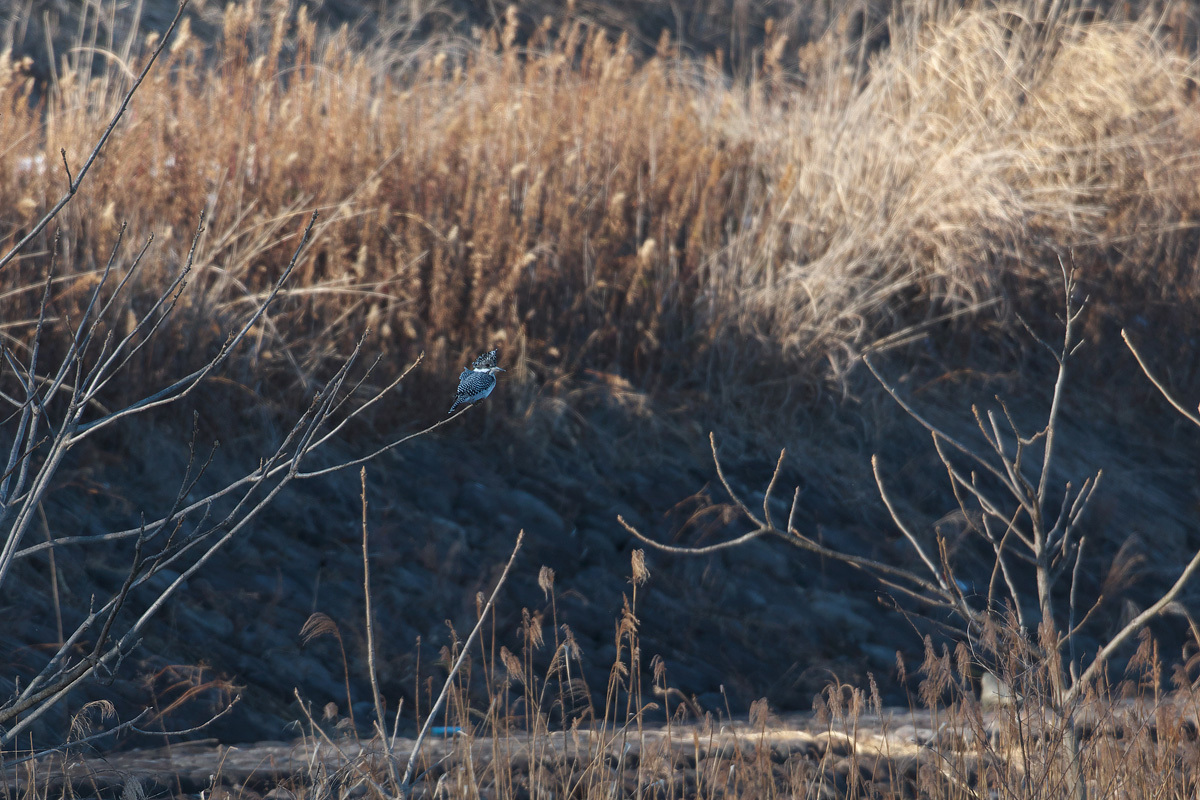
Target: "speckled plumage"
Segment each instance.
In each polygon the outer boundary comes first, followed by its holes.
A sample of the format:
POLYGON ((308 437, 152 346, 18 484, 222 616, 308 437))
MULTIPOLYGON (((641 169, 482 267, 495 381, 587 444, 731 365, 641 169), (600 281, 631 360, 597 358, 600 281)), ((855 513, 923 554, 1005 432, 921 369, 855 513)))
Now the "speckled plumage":
POLYGON ((493 368, 497 367, 498 355, 498 349, 494 349, 483 354, 476 359, 472 365, 472 369, 479 370, 493 368))
POLYGON ((498 355, 498 350, 493 350, 478 357, 471 367, 464 369, 460 376, 455 401, 450 410, 451 415, 459 406, 477 402, 487 397, 494 389, 497 383, 497 379, 494 373, 504 370, 496 366, 498 355))

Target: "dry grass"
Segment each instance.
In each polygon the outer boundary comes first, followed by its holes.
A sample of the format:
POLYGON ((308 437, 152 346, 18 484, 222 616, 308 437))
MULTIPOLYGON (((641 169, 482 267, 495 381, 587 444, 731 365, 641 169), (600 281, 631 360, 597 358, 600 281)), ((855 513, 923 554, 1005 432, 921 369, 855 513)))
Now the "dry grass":
POLYGON ((879 57, 861 81, 818 44, 813 56, 826 59, 792 110, 780 113, 768 103, 751 118, 779 118, 779 127, 758 143, 769 148, 761 161, 782 166, 765 194, 777 197, 760 214, 765 223, 746 233, 752 241, 720 270, 744 297, 738 326, 754 328, 797 351, 855 348, 882 332, 892 332, 926 314, 992 301, 1016 302, 1020 291, 1043 291, 1056 268, 1050 251, 1075 247, 1085 282, 1110 300, 1117 285, 1132 292, 1123 299, 1125 313, 1166 292, 1195 289, 1176 275, 1180 265, 1163 251, 1177 246, 1195 198, 1197 109, 1188 96, 1190 65, 1185 58, 1165 52, 1145 25, 1035 25, 1028 9, 967 10, 920 27, 908 26, 893 48, 879 57))
MULTIPOLYGON (((627 45, 576 22, 549 23, 518 49, 512 24, 466 46, 415 50, 407 61, 355 46, 344 33, 321 37, 303 11, 264 13, 253 4, 230 7, 212 58, 186 30, 140 92, 92 177, 62 219, 60 312, 69 313, 127 219, 132 242, 152 235, 160 269, 141 278, 148 294, 187 250, 199 211, 209 214, 196 259, 200 286, 178 324, 178 343, 209 347, 281 270, 305 212, 324 209, 317 242, 246 362, 245 381, 270 388, 266 374, 304 382, 368 325, 379 335, 372 346, 398 361, 426 349, 434 373, 452 372, 485 345, 503 345, 520 382, 536 387, 587 367, 715 394, 720 386, 763 385, 763 370, 828 363, 837 375, 863 348, 901 343, 912 328, 960 311, 958 330, 983 338, 998 309, 1052 314, 1053 251, 1074 247, 1085 286, 1121 319, 1159 320, 1163 309, 1195 299, 1193 218, 1200 212, 1200 122, 1190 61, 1164 47, 1152 24, 1045 19, 1040 5, 925 12, 890 20, 891 46, 868 60, 842 24, 801 50, 798 74, 779 67, 788 42, 770 39, 752 79, 729 82, 715 65, 688 62, 663 41, 656 56, 640 62, 627 45)), ((83 42, 62 60, 43 105, 31 106, 19 64, 0 63, 0 191, 11 200, 0 212, 0 233, 8 244, 62 193, 60 149, 76 164, 92 143, 146 49, 143 42, 83 42)), ((35 285, 52 246, 49 233, 36 253, 0 276, 0 311, 9 343, 28 338, 35 285)), ((778 396, 804 386, 765 384, 778 396)))
MULTIPOLYGON (((801 798, 805 800, 921 798, 936 800, 1055 800, 1071 795, 1062 767, 1067 750, 1062 732, 1031 698, 1044 689, 1045 673, 1030 663, 1028 643, 1013 628, 995 632, 1014 643, 1002 674, 1026 700, 988 710, 975 696, 979 672, 968 646, 939 650, 927 642, 910 710, 883 707, 873 681, 863 688, 833 682, 813 700, 813 713, 779 718, 762 699, 744 716, 706 708, 697 717, 695 701, 672 689, 670 671, 656 655, 647 662, 639 635, 638 578, 632 576, 623 611, 613 627, 616 652, 602 706, 589 701, 593 689, 582 680, 584 654, 556 610, 555 580, 543 570, 546 605, 523 611, 514 651, 499 643, 507 637, 486 614, 485 647, 456 674, 448 705, 433 721, 437 732, 421 751, 409 797, 496 800, 563 797, 597 800, 617 796, 648 800, 801 798)), ((396 785, 413 740, 394 737, 394 725, 410 732, 425 721, 432 699, 461 650, 457 640, 418 676, 417 702, 397 709, 394 698, 385 698, 383 729, 391 747, 361 719, 356 729, 334 703, 308 708, 299 739, 284 748, 277 743, 231 750, 189 749, 172 776, 170 750, 93 758, 74 753, 20 766, 9 796, 35 800, 72 796, 67 787, 107 798, 136 783, 148 793, 252 799, 269 792, 300 799, 402 797, 396 785)), ((1076 709, 1083 776, 1092 800, 1193 797, 1200 777, 1195 659, 1168 680, 1154 641, 1147 637, 1125 676, 1093 693, 1076 709)))
MULTIPOLYGON (((344 34, 321 36, 303 13, 277 6, 264 30, 260 7, 230 5, 215 53, 184 31, 149 80, 58 230, 0 274, 0 334, 13 349, 30 341, 43 278, 57 248, 56 315, 74 318, 127 220, 126 240, 154 238, 153 258, 128 299, 128 319, 176 273, 204 211, 191 292, 138 375, 148 384, 208 356, 270 286, 293 251, 302 218, 322 209, 316 241, 233 375, 269 401, 322 375, 367 325, 378 335, 370 347, 399 364, 426 349, 433 374, 445 376, 486 346, 500 344, 528 403, 538 388, 589 368, 713 397, 718 413, 745 399, 731 385, 793 396, 822 375, 838 377, 865 349, 895 346, 951 315, 955 332, 985 341, 1013 310, 1051 315, 1057 307, 1057 252, 1072 249, 1082 284, 1112 318, 1151 327, 1189 318, 1197 296, 1195 219, 1200 213, 1200 119, 1193 62, 1164 44, 1152 19, 1122 24, 1073 15, 1047 21, 1043 5, 922 11, 889 20, 890 47, 868 58, 844 25, 802 48, 797 72, 782 69, 785 40, 768 40, 755 75, 731 81, 715 63, 691 63, 663 41, 656 56, 641 61, 629 45, 572 20, 551 23, 518 48, 513 24, 443 51, 416 48, 408 59, 357 46, 344 34), (772 380, 783 366, 813 379, 772 380)), ((957 744, 891 766, 864 749, 807 741, 790 750, 699 747, 712 728, 667 728, 666 738, 692 750, 690 762, 646 735, 651 713, 673 720, 666 673, 641 662, 635 584, 613 637, 617 658, 602 708, 593 708, 571 632, 551 615, 526 614, 522 653, 492 645, 460 679, 445 721, 463 729, 449 761, 424 763, 421 791, 458 797, 726 797, 923 795, 938 797, 1061 797, 1061 733, 1009 711, 990 732, 970 697, 971 659, 928 651, 923 705, 957 744)), ((77 167, 145 57, 145 41, 105 44, 83 38, 38 104, 20 65, 0 59, 0 246, 6 250, 63 192, 59 147, 77 167)), ((1166 704, 1157 655, 1149 649, 1133 661, 1150 677, 1111 690, 1146 698, 1158 715, 1117 718, 1105 693, 1092 697, 1100 732, 1084 743, 1084 768, 1097 797, 1188 797, 1196 790, 1195 705, 1190 673, 1177 675, 1175 705, 1166 704)), ((880 710, 871 695, 835 686, 822 710, 830 731, 858 740, 858 715, 880 710)), ((360 764, 313 790, 349 790, 368 768, 360 764)), ((769 717, 761 707, 747 733, 765 742, 769 717)), ((1011 684, 1037 682, 1018 660, 1007 666, 1011 684)))
MULTIPOLYGON (((1022 700, 985 709, 977 698, 979 667, 968 645, 938 650, 928 640, 910 711, 884 708, 874 684, 859 688, 834 682, 814 700, 814 713, 781 719, 771 712, 765 699, 753 704, 747 718, 727 716, 724 710, 698 710, 694 701, 671 689, 669 670, 657 656, 645 663, 639 632, 638 589, 650 577, 635 550, 629 592, 614 631, 616 653, 602 707, 588 702, 588 687, 581 685, 582 658, 567 625, 557 618, 553 574, 542 573, 545 607, 523 610, 519 653, 498 644, 493 622, 490 644, 457 675, 450 703, 434 722, 448 732, 422 752, 412 797, 519 798, 560 797, 717 798, 1008 798, 1026 800, 1069 797, 1072 789, 1063 767, 1068 751, 1063 731, 1035 699, 1049 691, 1048 674, 1038 664, 1026 636, 1012 626, 986 632, 1009 642, 1001 673, 1022 700)), ((1074 709, 1082 772, 1091 798, 1192 797, 1200 770, 1196 687, 1184 666, 1169 681, 1153 640, 1147 636, 1124 676, 1093 691, 1074 709)), ((396 795, 388 782, 384 745, 352 736, 336 745, 334 729, 345 730, 335 715, 320 722, 310 712, 303 751, 313 753, 325 748, 326 760, 312 757, 310 770, 283 782, 299 797, 396 795)), ((417 723, 459 651, 453 646, 444 649, 431 686, 418 694, 417 723)), ((394 749, 406 755, 409 740, 394 749)))
MULTIPOLYGON (((413 702, 398 704, 395 695, 377 698, 372 720, 344 718, 332 701, 322 711, 302 699, 301 738, 291 744, 224 750, 189 749, 172 775, 170 750, 91 758, 77 748, 11 769, 3 776, 8 797, 37 800, 77 796, 130 796, 130 785, 146 793, 230 798, 293 797, 299 800, 400 797, 511 800, 562 797, 597 800, 621 796, 649 800, 887 799, 893 798, 1051 800, 1070 796, 1064 731, 1040 702, 1051 692, 1049 674, 1028 637, 1012 620, 984 627, 978 645, 1006 655, 996 667, 1019 700, 988 708, 977 699, 978 655, 966 641, 952 649, 926 641, 923 664, 909 677, 898 654, 899 681, 914 688, 910 710, 884 708, 873 678, 861 688, 834 681, 813 702, 813 713, 780 718, 760 699, 745 717, 705 707, 673 688, 670 669, 642 638, 639 598, 652 580, 642 551, 633 551, 627 591, 613 629, 614 658, 606 687, 588 686, 582 667, 591 654, 582 652, 558 606, 560 594, 553 571, 542 567, 537 581, 544 594, 511 631, 479 602, 483 646, 470 651, 456 670, 465 643, 453 633, 435 663, 418 667, 413 702), (430 723, 439 727, 416 759, 413 785, 402 792, 398 778, 414 740, 395 737, 430 723), (449 672, 449 700, 431 721, 429 708, 449 672)), ((1123 674, 1101 682, 1072 709, 1083 777, 1092 800, 1193 797, 1200 782, 1196 642, 1188 642, 1186 662, 1170 669, 1148 634, 1123 674)), ((337 624, 325 617, 320 633, 335 633, 337 624)), ((348 631, 364 626, 344 619, 348 631)))

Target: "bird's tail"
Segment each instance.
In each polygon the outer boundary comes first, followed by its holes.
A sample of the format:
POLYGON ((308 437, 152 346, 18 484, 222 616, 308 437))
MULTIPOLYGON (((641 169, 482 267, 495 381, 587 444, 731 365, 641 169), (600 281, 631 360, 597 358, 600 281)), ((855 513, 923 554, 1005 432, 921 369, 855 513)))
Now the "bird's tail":
POLYGON ((456 400, 454 404, 451 407, 448 413, 449 414, 453 414, 455 410, 459 405, 460 401, 456 400))

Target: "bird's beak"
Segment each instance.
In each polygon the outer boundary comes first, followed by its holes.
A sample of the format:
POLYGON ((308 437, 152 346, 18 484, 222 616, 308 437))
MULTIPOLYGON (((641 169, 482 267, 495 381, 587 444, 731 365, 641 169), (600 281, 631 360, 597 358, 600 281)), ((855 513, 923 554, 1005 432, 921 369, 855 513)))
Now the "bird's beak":
POLYGON ((505 369, 501 368, 496 368, 495 367, 496 371, 506 371, 505 369))

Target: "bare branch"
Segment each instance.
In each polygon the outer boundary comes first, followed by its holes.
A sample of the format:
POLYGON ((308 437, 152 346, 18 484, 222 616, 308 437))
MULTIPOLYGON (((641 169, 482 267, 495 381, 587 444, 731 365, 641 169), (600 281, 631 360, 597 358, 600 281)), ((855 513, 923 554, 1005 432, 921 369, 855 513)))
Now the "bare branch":
POLYGON ((763 527, 757 528, 735 539, 708 546, 690 547, 668 545, 656 541, 644 535, 626 521, 622 516, 618 515, 617 520, 625 529, 638 539, 659 550, 666 552, 691 556, 704 555, 739 546, 765 535, 770 534, 781 535, 777 530, 763 527))
POLYGON ((778 461, 764 495, 763 502, 764 518, 767 528, 774 528, 769 506, 771 497, 782 467, 783 462, 786 454, 786 449, 781 449, 778 461))
POLYGON ((477 622, 463 646, 458 658, 448 674, 447 679, 437 700, 429 711, 424 724, 413 746, 400 787, 405 792, 411 784, 415 764, 422 743, 443 705, 455 678, 469 654, 470 648, 477 637, 509 573, 523 542, 524 534, 523 530, 518 533, 513 551, 489 599, 480 614, 477 622))
POLYGON ((1075 563, 1072 572, 1068 605, 1068 630, 1066 636, 1069 643, 1069 668, 1073 684, 1078 682, 1078 675, 1075 633, 1077 629, 1076 625, 1077 601, 1077 593, 1079 582, 1079 571, 1082 560, 1082 556, 1087 539, 1083 536, 1080 540, 1075 552, 1075 563))
POLYGON ((454 416, 445 418, 419 431, 404 436, 380 448, 365 456, 322 469, 298 473, 296 477, 302 479, 307 479, 330 474, 351 467, 363 464, 415 438, 425 435, 462 416, 467 409, 474 408, 474 406, 469 406, 465 410, 457 412, 454 416))
POLYGON ((186 396, 209 375, 225 362, 231 353, 262 316, 294 269, 300 254, 307 243, 318 212, 313 212, 289 263, 275 283, 267 298, 262 302, 236 333, 231 333, 217 355, 201 368, 155 393, 129 405, 121 410, 80 426, 71 439, 71 444, 77 443, 98 429, 127 416, 144 412, 150 409, 172 403, 186 396))
POLYGON ((205 730, 218 720, 229 714, 242 699, 242 694, 239 692, 219 711, 208 719, 197 725, 185 729, 150 731, 146 731, 136 727, 131 728, 136 732, 145 735, 175 737, 189 735, 205 730))
POLYGON ((70 190, 74 183, 70 170, 67 158, 67 154, 65 148, 60 148, 60 153, 62 161, 67 178, 67 183, 70 190))
POLYGON ((311 712, 301 696, 298 688, 294 688, 293 693, 302 711, 310 723, 311 729, 318 733, 328 746, 334 750, 342 757, 343 761, 350 765, 375 791, 379 797, 389 797, 390 795, 356 759, 351 759, 347 753, 335 742, 327 734, 316 722, 313 718, 311 712))
POLYGON ((800 493, 800 488, 797 486, 794 491, 793 498, 787 521, 787 530, 790 531, 794 529, 794 521, 800 493))
POLYGON ((182 16, 188 0, 181 0, 176 15, 164 33, 158 46, 154 51, 142 71, 124 97, 118 109, 76 177, 69 184, 67 193, 0 259, 0 272, 4 269, 61 211, 73 198, 78 191, 85 177, 96 160, 126 110, 134 95, 167 45, 182 16))
POLYGON ((1006 479, 1004 474, 999 471, 986 460, 962 443, 946 434, 939 428, 928 421, 900 396, 898 392, 885 380, 868 357, 864 356, 863 361, 880 384, 908 415, 936 437, 943 439, 953 447, 972 459, 1002 482, 1006 479))
POLYGON ((1166 592, 1154 603, 1129 622, 1100 649, 1093 660, 1064 698, 1064 704, 1068 704, 1078 698, 1090 683, 1097 677, 1114 653, 1138 631, 1149 622, 1166 611, 1200 567, 1200 551, 1196 551, 1178 578, 1166 592))
POLYGON ((1075 338, 1075 325, 1081 310, 1074 306, 1072 296, 1075 285, 1064 262, 1059 258, 1064 277, 1064 288, 1066 311, 1061 355, 1057 356, 1059 366, 1056 378, 1050 407, 1045 428, 1046 436, 1036 496, 1036 505, 1039 516, 1033 530, 1035 543, 1042 545, 1043 525, 1041 510, 1045 505, 1053 461, 1056 428, 1061 408, 1062 397, 1067 383, 1067 365, 1075 338))
MULTIPOLYGON (((692 547, 668 545, 652 540, 634 528, 619 515, 618 522, 636 538, 663 552, 692 556, 704 555, 739 546, 768 534, 778 536, 794 546, 858 568, 908 581, 927 593, 929 597, 918 595, 927 602, 945 601, 951 596, 949 592, 906 569, 868 558, 825 547, 791 527, 787 532, 759 525, 749 532, 735 539, 707 546, 692 547)), ((742 506, 744 514, 754 523, 758 520, 742 506)), ((798 488, 794 496, 798 498, 798 488)))
POLYGON ((389 774, 393 786, 399 786, 400 782, 391 745, 382 728, 385 722, 384 710, 379 685, 375 659, 374 622, 372 610, 372 595, 370 581, 369 531, 367 517, 367 504, 366 470, 364 466, 360 471, 362 522, 363 587, 364 595, 367 644, 368 672, 376 714, 374 723, 379 733, 381 744, 385 751, 389 774))
POLYGON ((762 528, 769 527, 764 520, 761 520, 754 515, 740 498, 733 490, 723 472, 719 459, 715 442, 715 435, 710 431, 709 439, 715 467, 720 480, 730 497, 741 510, 747 519, 751 520, 757 527, 762 528))
POLYGON ((1121 335, 1127 346, 1134 356, 1145 375, 1171 405, 1182 415, 1194 424, 1200 428, 1200 417, 1186 409, 1180 402, 1175 399, 1162 383, 1149 369, 1143 357, 1133 344, 1126 331, 1122 328, 1121 335))
POLYGON ((886 507, 893 521, 925 564, 936 581, 943 591, 949 591, 946 581, 942 573, 928 556, 916 537, 901 519, 885 490, 879 468, 877 455, 872 455, 871 462, 872 469, 880 496, 886 507))
MULTIPOLYGON (((264 469, 261 465, 249 473, 207 496, 175 510, 170 514, 147 525, 149 529, 159 529, 175 520, 210 506, 216 501, 254 482, 274 477, 288 468, 287 464, 280 464, 264 469)), ((407 442, 431 432, 455 418, 451 417, 442 419, 427 428, 404 436, 380 448, 365 456, 348 460, 323 469, 306 472, 297 472, 294 478, 301 480, 318 477, 351 467, 362 465, 383 453, 396 448, 407 442)), ((40 543, 17 551, 16 558, 25 558, 44 551, 50 547, 62 547, 74 545, 92 545, 127 539, 138 535, 140 528, 133 528, 103 534, 56 538, 53 543, 40 543)), ((348 421, 378 402, 420 363, 419 357, 399 377, 377 392, 365 403, 353 411, 348 417, 319 439, 310 442, 306 448, 310 452, 326 444, 348 421)))

